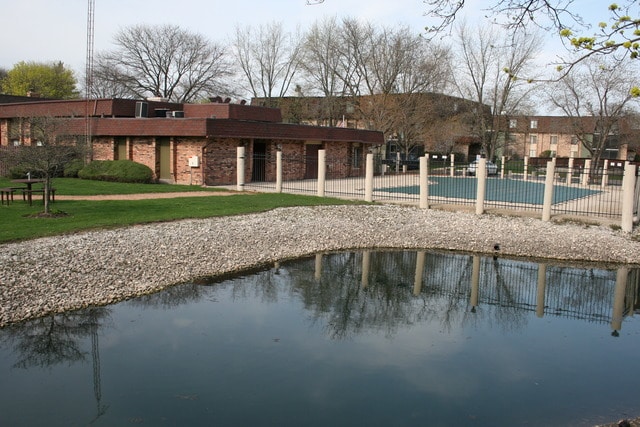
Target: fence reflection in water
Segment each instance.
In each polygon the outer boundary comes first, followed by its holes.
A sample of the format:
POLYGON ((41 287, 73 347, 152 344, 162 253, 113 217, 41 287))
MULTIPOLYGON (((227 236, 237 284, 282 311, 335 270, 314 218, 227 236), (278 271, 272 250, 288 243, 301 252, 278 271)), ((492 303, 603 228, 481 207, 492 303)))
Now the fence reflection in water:
MULTIPOLYGON (((470 313, 481 313, 483 308, 494 307, 502 320, 509 322, 522 317, 526 312, 535 312, 537 317, 562 317, 610 325, 613 336, 622 329, 623 319, 640 307, 640 270, 623 266, 613 270, 594 268, 581 268, 568 265, 539 263, 498 258, 422 251, 384 252, 364 251, 359 253, 344 254, 316 255, 314 278, 321 285, 334 286, 338 277, 351 277, 351 284, 368 293, 358 297, 355 290, 345 290, 351 297, 334 293, 335 297, 350 300, 355 310, 353 319, 342 319, 348 321, 371 317, 363 313, 357 313, 357 307, 373 307, 373 303, 357 302, 359 298, 386 301, 385 306, 392 307, 398 303, 410 306, 418 299, 421 311, 443 318, 467 318, 470 313), (447 300, 446 307, 438 306, 436 300, 443 297, 447 300)), ((394 310, 398 313, 408 310, 394 310)))

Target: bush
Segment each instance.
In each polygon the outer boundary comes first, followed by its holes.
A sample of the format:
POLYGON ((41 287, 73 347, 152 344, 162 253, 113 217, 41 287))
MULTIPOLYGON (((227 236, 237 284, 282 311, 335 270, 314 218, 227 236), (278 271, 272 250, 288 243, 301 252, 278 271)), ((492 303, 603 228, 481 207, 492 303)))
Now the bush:
POLYGON ((65 165, 63 175, 65 177, 74 178, 78 177, 78 174, 80 170, 84 167, 84 161, 80 159, 76 159, 71 161, 65 165))
POLYGON ((32 178, 43 178, 42 173, 32 171, 28 165, 19 164, 21 165, 14 166, 9 169, 9 175, 11 179, 23 179, 29 176, 32 178))
POLYGON ((142 164, 134 162, 130 160, 121 160, 109 161, 97 160, 90 163, 78 172, 78 177, 85 179, 117 182, 140 183, 149 183, 153 181, 153 171, 148 167, 142 164))

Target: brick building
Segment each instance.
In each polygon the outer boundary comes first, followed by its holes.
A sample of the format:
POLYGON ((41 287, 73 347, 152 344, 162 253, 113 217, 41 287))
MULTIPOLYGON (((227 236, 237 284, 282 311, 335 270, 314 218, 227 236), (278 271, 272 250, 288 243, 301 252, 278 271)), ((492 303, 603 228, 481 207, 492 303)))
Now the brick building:
MULTIPOLYGON (((366 130, 282 123, 280 109, 221 102, 202 104, 182 104, 153 100, 141 101, 118 99, 97 99, 88 101, 82 100, 35 100, 0 103, 0 146, 32 144, 28 132, 20 131, 22 119, 36 117, 55 117, 65 121, 69 136, 77 141, 90 134, 92 145, 92 160, 128 159, 150 166, 157 180, 172 183, 217 185, 236 183, 236 159, 237 147, 244 146, 246 151, 246 182, 275 179, 275 170, 265 161, 281 149, 284 158, 301 158, 302 162, 285 163, 283 167, 290 179, 317 177, 317 152, 323 148, 328 156, 346 158, 345 165, 362 165, 368 147, 385 143, 381 132, 366 130)), ((359 170, 347 167, 340 170, 340 178, 360 174, 359 170)))
MULTIPOLYGON (((502 130, 506 141, 504 153, 507 157, 521 157, 528 156, 532 158, 544 156, 551 157, 560 157, 589 158, 590 154, 580 139, 589 141, 597 130, 596 118, 592 117, 575 118, 559 116, 513 116, 498 118, 502 123, 495 127, 502 130)), ((620 119, 606 139, 606 145, 603 152, 603 158, 607 159, 628 160, 633 160, 640 147, 640 120, 634 116, 628 116, 620 119)))
POLYGON ((492 117, 490 107, 463 98, 437 93, 402 93, 394 94, 324 97, 297 96, 273 98, 253 98, 251 104, 276 106, 281 109, 284 122, 336 126, 360 129, 369 129, 373 128, 385 130, 386 145, 385 150, 387 155, 395 156, 396 151, 403 151, 397 145, 398 140, 408 139, 401 143, 403 148, 413 150, 417 153, 427 152, 448 154, 453 152, 461 154, 465 157, 474 156, 481 151, 481 141, 479 136, 478 121, 481 116, 490 123, 492 117))

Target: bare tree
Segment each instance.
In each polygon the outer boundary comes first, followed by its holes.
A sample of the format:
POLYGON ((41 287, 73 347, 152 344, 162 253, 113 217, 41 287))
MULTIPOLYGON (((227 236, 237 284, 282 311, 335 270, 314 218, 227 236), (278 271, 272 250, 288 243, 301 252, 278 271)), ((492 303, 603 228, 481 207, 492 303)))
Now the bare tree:
MULTIPOLYGON (((344 81, 340 79, 339 70, 343 60, 340 50, 340 34, 341 28, 335 17, 325 19, 320 22, 316 21, 305 35, 302 53, 301 70, 311 92, 321 94, 322 98, 317 112, 318 118, 327 118, 329 126, 333 126, 340 119, 339 115, 344 109, 343 97, 346 92, 344 81)), ((302 96, 302 87, 298 92, 302 96)))
POLYGON ((294 78, 300 67, 301 35, 286 33, 281 23, 273 23, 268 25, 261 26, 256 30, 250 27, 236 27, 235 37, 233 43, 233 52, 244 77, 246 89, 250 91, 253 97, 264 98, 270 102, 271 98, 282 97, 287 94, 294 78))
MULTIPOLYGON (((604 55, 615 57, 618 62, 626 58, 636 59, 640 58, 640 34, 638 30, 640 17, 640 4, 635 0, 625 0, 621 3, 600 3, 602 18, 598 24, 597 30, 591 32, 590 27, 580 15, 580 8, 584 3, 573 0, 495 0, 486 4, 486 13, 496 22, 511 30, 521 30, 533 25, 549 31, 555 31, 569 49, 578 53, 569 59, 560 59, 558 68, 562 73, 559 78, 563 77, 575 66, 590 57, 604 55)), ((426 29, 433 34, 438 34, 449 29, 456 18, 469 2, 462 0, 424 0, 428 7, 426 15, 441 19, 438 24, 426 29)), ((632 88, 634 96, 640 96, 640 89, 636 86, 632 88)))
POLYGON ((490 107, 492 112, 488 116, 483 109, 479 108, 475 123, 475 135, 481 142, 484 153, 490 160, 502 149, 506 148, 499 129, 495 127, 500 121, 495 118, 519 113, 523 105, 537 88, 534 83, 515 78, 511 74, 531 73, 534 58, 538 52, 541 38, 536 34, 530 34, 519 31, 509 34, 505 31, 490 27, 479 27, 472 29, 464 23, 457 28, 458 65, 455 81, 458 92, 462 97, 490 107))
POLYGON ((352 18, 347 18, 343 20, 338 49, 340 53, 341 62, 337 70, 339 76, 345 87, 345 94, 356 97, 365 94, 373 94, 372 90, 363 90, 364 83, 372 79, 369 77, 370 71, 368 65, 371 61, 373 48, 372 42, 375 31, 374 27, 368 23, 364 23, 352 18))
POLYGON ((573 128, 576 137, 588 152, 593 160, 593 167, 596 167, 604 156, 607 149, 618 149, 621 143, 619 124, 620 120, 630 113, 630 109, 633 105, 637 105, 637 100, 630 92, 637 69, 630 63, 618 63, 614 61, 607 61, 605 57, 592 58, 582 63, 569 74, 549 90, 549 99, 552 105, 560 110, 565 115, 572 118, 573 128))
MULTIPOLYGON (((485 13, 508 28, 515 29, 521 29, 531 24, 548 29, 555 28, 565 28, 574 25, 582 25, 583 21, 579 14, 572 11, 571 7, 575 0, 496 0, 486 3, 485 13)), ((459 14, 467 4, 464 0, 425 0, 424 2, 428 7, 426 14, 441 19, 437 25, 427 28, 433 32, 440 32, 449 28, 454 22, 459 14)))
POLYGON ((28 144, 15 147, 6 151, 8 162, 30 172, 31 176, 39 177, 44 179, 44 214, 50 214, 50 208, 49 203, 52 179, 62 173, 65 166, 72 160, 81 159, 86 150, 83 141, 77 141, 69 135, 70 120, 48 116, 32 117, 19 119, 10 126, 10 137, 15 140, 28 142, 28 144))
POLYGON ((396 146, 406 157, 414 147, 424 144, 425 118, 424 112, 430 109, 431 98, 423 96, 430 92, 444 91, 449 83, 451 71, 451 57, 448 50, 412 32, 408 27, 390 28, 380 28, 348 18, 343 23, 339 48, 342 60, 340 65, 336 71, 343 83, 346 93, 354 97, 353 104, 357 107, 361 119, 371 127, 383 131, 386 137, 394 139, 396 146))
POLYGON ((225 49, 221 46, 210 41, 200 34, 195 34, 173 25, 152 26, 140 25, 124 29, 117 33, 114 39, 117 50, 99 53, 96 60, 94 82, 97 93, 127 94, 131 97, 142 98, 151 96, 166 98, 175 102, 189 102, 215 94, 229 92, 223 80, 231 75, 231 67, 226 58, 225 49))

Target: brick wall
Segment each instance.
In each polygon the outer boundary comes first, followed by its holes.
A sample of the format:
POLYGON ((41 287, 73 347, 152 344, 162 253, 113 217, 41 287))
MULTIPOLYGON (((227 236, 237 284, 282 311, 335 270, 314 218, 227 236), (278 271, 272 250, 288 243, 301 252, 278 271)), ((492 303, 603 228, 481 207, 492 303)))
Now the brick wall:
POLYGON ((192 139, 180 138, 173 141, 172 147, 175 147, 174 153, 173 172, 175 183, 189 185, 203 185, 203 149, 206 140, 202 139, 192 139), (191 168, 188 161, 194 156, 198 156, 200 160, 200 166, 191 168))
POLYGON ((94 138, 92 142, 93 150, 92 156, 94 160, 114 160, 115 154, 114 144, 112 138, 94 138))
MULTIPOLYGON (((207 139, 199 137, 191 138, 170 138, 170 162, 171 176, 174 183, 188 185, 234 185, 237 181, 237 146, 246 145, 245 174, 245 182, 251 182, 253 167, 253 151, 254 141, 237 138, 225 138, 207 139), (194 156, 200 157, 200 166, 191 168, 188 160, 194 156)), ((276 155, 278 144, 281 148, 283 155, 283 166, 285 177, 289 180, 304 179, 308 160, 307 144, 303 141, 281 140, 259 140, 266 144, 265 180, 276 181, 276 155)), ((365 164, 366 146, 360 145, 360 168, 353 168, 353 143, 345 142, 323 143, 321 146, 326 149, 328 164, 327 178, 341 178, 361 175, 365 164)), ((128 142, 129 159, 146 165, 154 171, 154 179, 158 179, 160 171, 160 161, 155 137, 129 137, 128 142)), ((93 158, 99 160, 114 160, 116 150, 112 138, 100 138, 94 140, 94 151, 93 158)))
POLYGON ((231 185, 237 183, 237 170, 236 166, 237 148, 241 141, 238 139, 214 139, 203 148, 203 157, 202 170, 205 175, 204 182, 207 185, 231 185))

